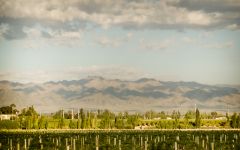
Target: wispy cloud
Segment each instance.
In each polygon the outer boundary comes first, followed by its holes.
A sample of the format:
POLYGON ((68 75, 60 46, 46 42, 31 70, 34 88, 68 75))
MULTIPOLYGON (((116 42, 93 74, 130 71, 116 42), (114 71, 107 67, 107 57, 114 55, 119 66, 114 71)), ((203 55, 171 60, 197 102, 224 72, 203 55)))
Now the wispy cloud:
POLYGON ((200 36, 198 38, 194 37, 188 37, 186 36, 182 38, 182 41, 186 43, 188 45, 186 46, 193 45, 191 46, 196 46, 209 49, 224 49, 233 48, 234 46, 234 42, 232 41, 215 42, 210 42, 202 39, 207 38, 209 38, 210 37, 212 33, 205 32, 207 33, 200 34, 200 36))
POLYGON ((121 44, 126 44, 127 41, 128 43, 131 38, 132 40, 133 34, 131 32, 127 33, 125 36, 119 37, 103 36, 98 37, 96 40, 97 44, 98 44, 104 47, 117 47, 123 45, 121 44))
POLYGON ((56 29, 56 30, 49 28, 44 28, 40 26, 28 27, 23 26, 23 31, 26 35, 26 39, 24 43, 26 43, 26 46, 24 47, 34 48, 38 47, 42 45, 42 43, 55 45, 56 46, 62 46, 71 47, 80 46, 80 45, 82 42, 82 37, 84 33, 83 30, 70 31, 60 30, 56 29))
POLYGON ((172 46, 173 46, 173 44, 175 40, 174 38, 170 38, 168 39, 161 40, 155 41, 150 41, 145 39, 141 39, 139 42, 139 47, 141 50, 148 51, 162 51, 167 49, 172 46))
POLYGON ((108 36, 105 36, 101 37, 96 40, 98 44, 104 47, 116 47, 120 45, 121 41, 120 39, 116 39, 115 37, 115 39, 107 37, 108 36))
POLYGON ((231 41, 227 42, 219 43, 208 44, 204 46, 204 47, 216 49, 225 49, 234 47, 234 43, 231 41))
POLYGON ((232 25, 227 25, 226 28, 232 30, 239 30, 240 29, 240 25, 236 24, 230 24, 232 25))
POLYGON ((9 27, 9 25, 5 23, 1 23, 0 26, 0 40, 4 38, 4 35, 7 31, 8 33, 9 27))
POLYGON ((182 41, 187 43, 189 44, 192 44, 197 43, 196 39, 188 37, 184 37, 183 36, 182 41))

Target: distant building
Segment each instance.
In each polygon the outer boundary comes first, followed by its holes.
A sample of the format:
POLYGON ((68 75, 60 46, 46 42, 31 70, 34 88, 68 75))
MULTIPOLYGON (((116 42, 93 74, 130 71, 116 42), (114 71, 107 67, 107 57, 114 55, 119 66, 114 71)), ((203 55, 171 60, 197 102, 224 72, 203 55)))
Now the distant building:
POLYGON ((153 118, 153 120, 160 120, 162 118, 159 117, 157 118, 153 118))
POLYGON ((0 120, 11 120, 11 118, 16 118, 18 116, 15 114, 0 114, 0 120))
POLYGON ((227 120, 227 118, 225 117, 219 117, 214 119, 218 120, 227 120))
POLYGON ((135 126, 134 130, 135 129, 139 130, 142 129, 146 129, 150 127, 151 126, 146 125, 143 125, 139 126, 135 126))

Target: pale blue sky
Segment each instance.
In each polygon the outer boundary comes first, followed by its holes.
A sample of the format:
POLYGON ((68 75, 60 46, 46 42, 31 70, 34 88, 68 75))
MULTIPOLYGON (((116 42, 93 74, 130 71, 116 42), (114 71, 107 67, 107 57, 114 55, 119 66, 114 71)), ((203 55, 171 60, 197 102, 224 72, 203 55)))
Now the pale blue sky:
MULTIPOLYGON (((96 2, 84 2, 79 0, 79 6, 76 10, 77 16, 71 11, 65 12, 58 8, 64 7, 56 2, 56 9, 59 14, 63 11, 64 15, 59 18, 58 14, 49 15, 48 9, 44 6, 42 14, 35 13, 41 9, 37 7, 29 0, 29 4, 23 5, 19 2, 12 2, 12 11, 7 11, 8 4, 4 4, 1 8, 0 23, 0 80, 11 80, 23 82, 40 82, 49 80, 78 79, 90 75, 100 75, 107 78, 133 79, 143 77, 147 77, 156 78, 160 80, 187 81, 193 81, 210 84, 240 84, 240 34, 238 17, 224 20, 224 13, 219 5, 219 10, 198 8, 200 10, 193 10, 188 4, 185 8, 176 1, 171 7, 163 4, 171 5, 169 0, 165 0, 159 3, 155 2, 131 2, 125 1, 120 5, 113 4, 108 1, 103 1, 101 5, 96 2), (151 7, 147 9, 147 5, 158 5, 159 8, 163 7, 174 12, 161 12, 157 8, 151 7), (93 13, 89 6, 96 6, 105 8, 97 13, 93 13), (131 6, 136 9, 141 8, 137 14, 130 11, 131 6), (121 11, 121 7, 126 5, 129 7, 121 11), (25 13, 24 9, 30 10, 31 14, 25 13), (183 17, 180 21, 178 19, 180 15, 183 17), (153 11, 157 15, 152 15, 153 11), (23 10, 18 9, 21 6, 23 10), (161 17, 164 13, 165 17, 161 17), (19 19, 17 14, 20 14, 19 19), (114 14, 117 12, 121 14, 114 14)), ((232 15, 240 16, 240 12, 234 9, 230 1, 222 0, 225 5, 230 7, 226 11, 232 15)), ((75 8, 75 3, 71 2, 65 6, 71 8, 75 8)), ((203 5, 209 4, 203 0, 203 5)))

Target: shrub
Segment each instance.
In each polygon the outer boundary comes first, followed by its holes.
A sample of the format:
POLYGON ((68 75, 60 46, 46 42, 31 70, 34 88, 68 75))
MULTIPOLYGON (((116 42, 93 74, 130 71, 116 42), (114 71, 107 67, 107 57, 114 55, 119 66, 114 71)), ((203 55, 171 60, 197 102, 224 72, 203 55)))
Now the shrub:
POLYGON ((0 129, 18 129, 19 127, 19 126, 18 122, 14 120, 15 121, 11 120, 4 120, 0 121, 0 129))

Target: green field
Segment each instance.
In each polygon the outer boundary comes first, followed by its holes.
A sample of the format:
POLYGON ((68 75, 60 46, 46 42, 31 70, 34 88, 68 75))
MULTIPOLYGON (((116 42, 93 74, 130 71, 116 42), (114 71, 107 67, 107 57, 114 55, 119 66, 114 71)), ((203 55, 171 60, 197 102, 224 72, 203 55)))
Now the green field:
POLYGON ((238 129, 219 130, 187 129, 181 129, 171 130, 167 129, 159 130, 134 130, 130 129, 114 130, 80 130, 76 129, 48 130, 0 130, 0 149, 18 149, 16 150, 25 149, 73 149, 71 150, 80 149, 124 149, 149 149, 153 150, 162 149, 185 149, 189 150, 194 149, 240 149, 240 130, 238 129))

